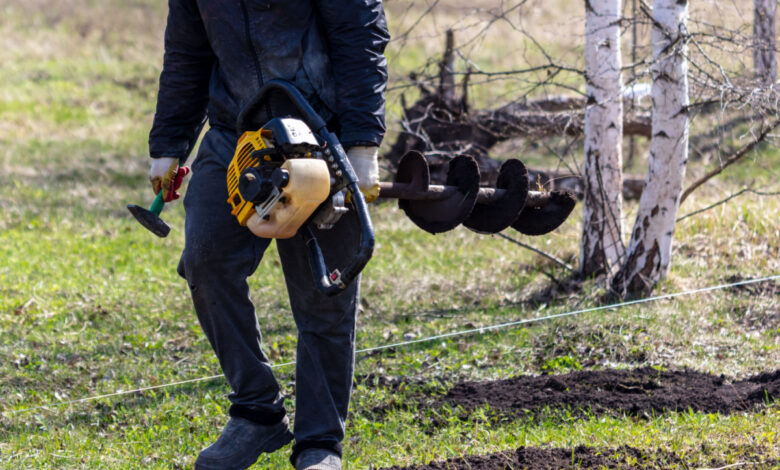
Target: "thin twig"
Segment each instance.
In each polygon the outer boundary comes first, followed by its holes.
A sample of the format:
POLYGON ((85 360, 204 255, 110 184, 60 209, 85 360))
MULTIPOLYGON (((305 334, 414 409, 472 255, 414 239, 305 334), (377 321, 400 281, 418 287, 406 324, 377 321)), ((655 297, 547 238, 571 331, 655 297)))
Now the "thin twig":
POLYGON ((567 292, 567 288, 556 278, 550 273, 546 271, 542 270, 542 274, 544 275, 556 284, 562 290, 567 292))
POLYGON ((715 176, 721 173, 727 167, 741 159, 752 150, 760 143, 775 129, 780 125, 780 119, 777 119, 769 126, 763 130, 761 134, 724 161, 719 167, 712 170, 693 182, 683 193, 680 200, 680 206, 690 194, 699 187, 715 176))
POLYGON ((763 192, 754 190, 750 188, 743 188, 743 189, 733 194, 722 200, 701 209, 694 211, 683 216, 678 218, 675 222, 679 222, 687 218, 712 209, 729 201, 745 193, 750 193, 755 194, 761 196, 779 196, 780 192, 763 192))
POLYGON ((539 249, 521 242, 502 233, 497 233, 497 235, 524 248, 528 249, 547 258, 552 261, 570 271, 573 272, 575 271, 574 267, 559 258, 556 257, 539 249))

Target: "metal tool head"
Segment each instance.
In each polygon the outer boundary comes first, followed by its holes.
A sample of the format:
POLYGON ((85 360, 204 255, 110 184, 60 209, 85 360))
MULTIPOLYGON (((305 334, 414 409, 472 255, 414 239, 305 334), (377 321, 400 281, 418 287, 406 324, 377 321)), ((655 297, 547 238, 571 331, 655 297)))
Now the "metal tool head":
POLYGON ((511 226, 516 230, 526 235, 533 236, 543 235, 552 231, 559 227, 568 217, 576 205, 576 199, 573 194, 567 191, 552 191, 550 194, 550 201, 542 207, 535 207, 531 205, 526 205, 511 226))
POLYGON ((157 236, 163 238, 169 234, 170 228, 159 216, 144 208, 133 204, 127 205, 127 207, 130 212, 140 224, 157 236))

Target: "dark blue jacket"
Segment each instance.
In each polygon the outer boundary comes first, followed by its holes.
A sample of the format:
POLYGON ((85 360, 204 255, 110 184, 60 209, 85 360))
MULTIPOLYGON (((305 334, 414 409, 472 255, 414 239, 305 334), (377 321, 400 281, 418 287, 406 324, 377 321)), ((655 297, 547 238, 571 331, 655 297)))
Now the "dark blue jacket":
MULTIPOLYGON (((340 138, 345 148, 354 145, 380 144, 385 130, 384 112, 387 69, 383 52, 389 38, 381 0, 169 0, 169 11, 165 36, 165 52, 155 117, 149 140, 150 156, 185 159, 196 130, 207 114, 211 126, 235 130, 238 113, 264 82, 274 78, 287 79, 296 85, 326 120, 336 117, 341 129, 340 138)), ((266 114, 279 114, 279 109, 267 109, 266 114)), ((268 119, 267 115, 257 117, 260 124, 268 119)))

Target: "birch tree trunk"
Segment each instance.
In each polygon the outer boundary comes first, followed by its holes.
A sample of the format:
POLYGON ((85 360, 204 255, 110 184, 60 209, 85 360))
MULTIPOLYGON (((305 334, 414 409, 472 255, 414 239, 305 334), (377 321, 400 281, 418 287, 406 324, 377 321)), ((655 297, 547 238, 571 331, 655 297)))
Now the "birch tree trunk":
POLYGON ((775 20, 776 0, 754 0, 754 40, 755 42, 753 54, 755 75, 763 84, 768 85, 775 82, 777 74, 775 47, 776 43, 775 38, 775 20))
POLYGON ((587 99, 584 129, 585 134, 583 179, 584 187, 583 218, 583 231, 580 258, 580 273, 586 276, 603 274, 612 275, 624 254, 624 247, 621 239, 622 223, 622 155, 623 115, 620 30, 621 0, 586 0, 586 61, 587 99))
POLYGON ((625 261, 613 280, 612 288, 619 294, 647 294, 668 273, 672 250, 673 232, 678 209, 688 150, 688 92, 685 30, 688 11, 687 0, 653 0, 653 27, 651 36, 654 64, 652 68, 653 83, 652 88, 653 105, 651 146, 648 171, 625 261))

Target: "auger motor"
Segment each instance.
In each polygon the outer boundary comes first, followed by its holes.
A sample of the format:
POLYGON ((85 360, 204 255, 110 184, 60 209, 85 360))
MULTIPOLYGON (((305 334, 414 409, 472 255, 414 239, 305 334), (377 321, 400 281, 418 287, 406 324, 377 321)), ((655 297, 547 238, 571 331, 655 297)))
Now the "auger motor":
MULTIPOLYGON (((309 128, 303 121, 292 118, 274 118, 257 131, 246 131, 239 139, 235 155, 229 166, 227 180, 229 196, 228 201, 232 208, 231 212, 241 225, 247 226, 255 235, 265 238, 291 238, 312 215, 331 195, 332 177, 326 157, 330 152, 320 145, 309 128)), ((314 223, 321 228, 330 228, 346 210, 341 192, 335 192, 331 206, 324 205, 314 223)), ((330 168, 337 172, 338 168, 330 168)))
POLYGON ((232 213, 241 225, 247 226, 258 237, 286 239, 300 233, 307 247, 314 281, 320 291, 329 296, 338 294, 357 277, 372 256, 375 240, 374 230, 365 200, 359 189, 356 176, 336 135, 328 130, 326 124, 292 83, 282 80, 271 80, 264 85, 242 110, 238 118, 237 127, 241 135, 227 173, 228 202, 232 213), (355 210, 360 226, 360 241, 351 260, 341 260, 342 269, 328 269, 313 228, 330 229, 347 210, 355 210), (275 117, 261 126, 254 117, 267 105, 268 96, 273 92, 280 93, 297 109, 300 119, 291 117, 275 117), (348 196, 350 201, 349 208, 344 204, 348 196))

